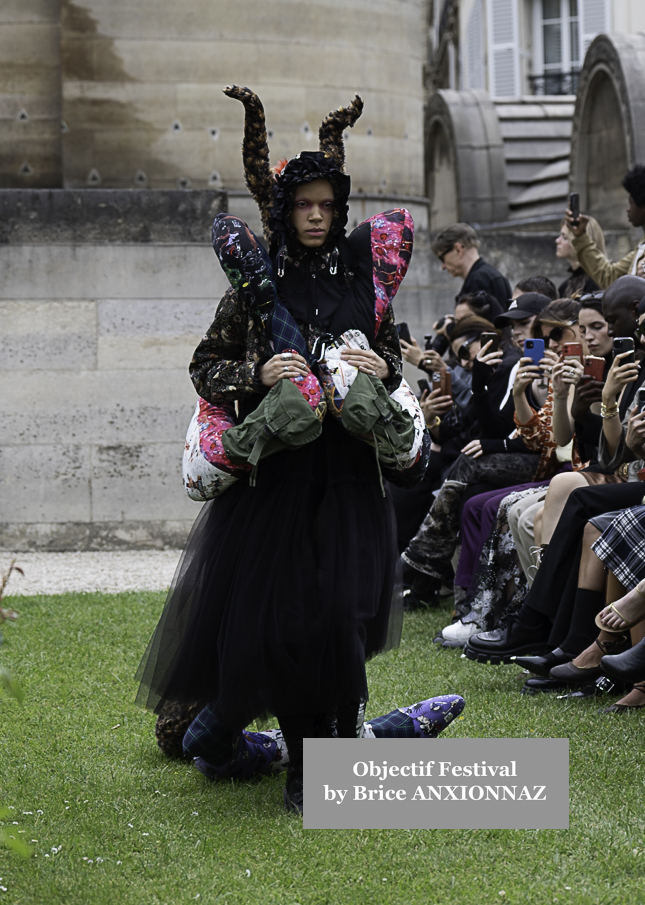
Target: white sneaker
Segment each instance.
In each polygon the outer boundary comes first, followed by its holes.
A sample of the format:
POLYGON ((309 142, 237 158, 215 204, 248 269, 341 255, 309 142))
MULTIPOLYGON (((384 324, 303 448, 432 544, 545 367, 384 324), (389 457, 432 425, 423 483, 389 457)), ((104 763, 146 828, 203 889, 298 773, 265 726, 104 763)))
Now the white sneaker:
POLYGON ((465 624, 460 620, 445 627, 442 631, 443 640, 459 644, 465 644, 471 636, 481 631, 481 627, 473 622, 465 624))

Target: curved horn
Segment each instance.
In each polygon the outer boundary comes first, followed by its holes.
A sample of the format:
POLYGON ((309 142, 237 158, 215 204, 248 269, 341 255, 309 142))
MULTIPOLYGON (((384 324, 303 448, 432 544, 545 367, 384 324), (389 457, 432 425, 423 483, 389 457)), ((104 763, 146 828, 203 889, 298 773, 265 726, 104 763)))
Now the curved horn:
POLYGON ((347 107, 341 107, 328 114, 321 125, 319 131, 319 144, 320 150, 331 155, 335 160, 342 171, 344 167, 345 157, 344 145, 342 135, 345 129, 353 126, 362 113, 363 107, 363 100, 357 95, 347 107))
POLYGON ((273 194, 274 178, 270 168, 265 116, 263 106, 258 96, 247 87, 232 85, 222 89, 226 95, 239 101, 244 105, 245 111, 242 151, 246 185, 259 208, 265 233, 268 235, 268 217, 273 204, 273 194))

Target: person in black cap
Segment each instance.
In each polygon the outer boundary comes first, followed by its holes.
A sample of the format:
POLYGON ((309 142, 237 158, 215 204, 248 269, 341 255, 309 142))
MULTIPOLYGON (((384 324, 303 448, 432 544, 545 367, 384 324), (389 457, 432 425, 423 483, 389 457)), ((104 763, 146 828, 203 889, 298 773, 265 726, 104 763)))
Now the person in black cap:
POLYGON ((494 319, 494 324, 500 330, 510 325, 513 344, 522 350, 525 339, 531 338, 531 329, 536 317, 550 304, 551 300, 548 296, 535 292, 528 292, 511 301, 508 311, 494 319))

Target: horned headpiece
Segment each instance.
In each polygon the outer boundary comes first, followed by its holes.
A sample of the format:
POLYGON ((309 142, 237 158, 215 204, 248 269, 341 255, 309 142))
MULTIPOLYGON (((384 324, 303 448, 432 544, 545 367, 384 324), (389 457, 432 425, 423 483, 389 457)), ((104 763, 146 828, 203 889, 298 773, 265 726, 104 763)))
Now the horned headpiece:
POLYGON ((347 220, 346 206, 350 188, 350 179, 344 172, 345 156, 343 138, 344 130, 353 126, 362 113, 363 100, 357 94, 348 106, 332 111, 323 121, 319 130, 319 152, 305 151, 288 161, 279 170, 270 168, 264 108, 258 96, 247 87, 229 86, 223 90, 227 96, 240 100, 245 107, 244 136, 242 148, 246 184, 260 210, 265 237, 270 241, 274 234, 281 229, 285 204, 296 185, 319 178, 328 179, 333 185, 338 204, 335 231, 343 230, 347 220))

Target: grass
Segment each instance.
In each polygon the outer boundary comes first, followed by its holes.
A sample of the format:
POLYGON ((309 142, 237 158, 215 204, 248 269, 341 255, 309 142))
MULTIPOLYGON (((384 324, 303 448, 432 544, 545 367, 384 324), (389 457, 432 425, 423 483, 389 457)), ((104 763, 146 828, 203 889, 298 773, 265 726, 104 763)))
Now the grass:
POLYGON ((372 716, 441 692, 460 692, 467 700, 465 714, 449 731, 450 737, 569 737, 571 758, 571 819, 569 831, 304 831, 300 822, 283 813, 281 777, 245 784, 211 784, 187 763, 168 761, 154 744, 154 716, 134 706, 134 671, 163 603, 163 594, 77 595, 11 599, 21 619, 6 629, 0 662, 22 680, 25 703, 0 699, 0 806, 12 807, 4 827, 32 846, 30 859, 0 848, 0 905, 160 905, 259 902, 268 905, 317 905, 341 903, 381 905, 521 903, 525 905, 645 902, 643 719, 640 713, 619 717, 597 715, 598 702, 563 702, 549 696, 522 697, 515 667, 483 667, 459 658, 459 652, 437 650, 431 643, 436 630, 447 621, 448 611, 406 616, 403 646, 369 664, 372 716))

